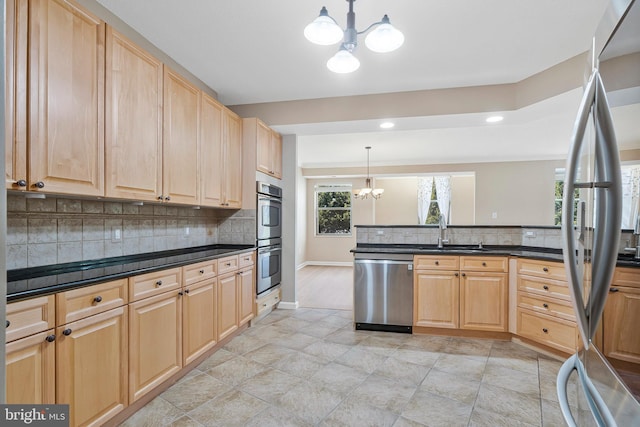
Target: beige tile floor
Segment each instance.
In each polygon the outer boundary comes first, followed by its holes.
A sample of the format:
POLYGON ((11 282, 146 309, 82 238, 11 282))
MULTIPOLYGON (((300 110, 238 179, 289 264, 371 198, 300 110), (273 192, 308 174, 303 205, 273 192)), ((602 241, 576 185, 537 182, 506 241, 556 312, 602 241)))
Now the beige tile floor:
MULTIPOLYGON (((353 331, 350 311, 323 309, 282 310, 278 309, 236 337, 168 390, 156 398, 126 421, 123 426, 392 426, 400 427, 436 426, 563 426, 555 389, 555 378, 561 362, 511 342, 475 339, 360 331, 353 331)), ((573 383, 570 391, 572 404, 576 404, 576 389, 573 383)))

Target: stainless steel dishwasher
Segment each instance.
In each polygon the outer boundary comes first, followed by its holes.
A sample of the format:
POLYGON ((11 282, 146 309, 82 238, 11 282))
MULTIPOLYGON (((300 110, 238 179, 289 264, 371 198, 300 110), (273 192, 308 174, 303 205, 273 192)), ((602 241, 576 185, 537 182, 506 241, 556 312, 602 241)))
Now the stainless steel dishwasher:
POLYGON ((356 329, 386 331, 393 332, 412 333, 413 313, 413 256, 409 254, 386 254, 356 253, 354 261, 354 320, 356 329))

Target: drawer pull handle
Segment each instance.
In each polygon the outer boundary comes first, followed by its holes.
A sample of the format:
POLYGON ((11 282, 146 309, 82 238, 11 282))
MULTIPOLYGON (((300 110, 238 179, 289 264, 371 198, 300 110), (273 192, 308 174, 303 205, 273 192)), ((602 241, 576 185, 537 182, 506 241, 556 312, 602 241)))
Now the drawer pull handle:
POLYGON ((203 269, 199 270, 200 275, 201 274, 204 274, 205 270, 204 272, 204 269, 203 269))
POLYGON ((543 267, 543 271, 546 272, 550 271, 549 270, 547 267, 543 267))
POLYGON ((266 307, 267 305, 268 304, 264 303, 263 306, 266 307))
POLYGON ((50 343, 54 341, 55 341, 56 336, 53 333, 52 335, 48 335, 45 339, 46 341, 50 343))
POLYGON ((231 266, 231 262, 228 262, 224 265, 228 266, 231 266))
POLYGON ((62 334, 66 336, 68 336, 72 333, 72 329, 66 328, 68 329, 63 330, 62 334))
POLYGON ((156 286, 161 286, 162 284, 162 280, 159 280, 155 282, 156 286))
POLYGON ((97 296, 92 300, 96 303, 100 303, 102 301, 102 297, 101 296, 97 296))
POLYGON ((9 327, 11 323, 10 320, 6 320, 6 328, 7 328, 9 327))
POLYGON ((549 290, 549 287, 547 285, 543 285, 543 289, 545 290, 549 290))
POLYGON ((487 266, 486 262, 482 262, 482 266, 485 267, 487 266))
POLYGON ((612 293, 619 292, 619 289, 615 288, 610 288, 609 292, 612 293))
POLYGON ((543 307, 546 308, 548 308, 549 307, 547 303, 543 303, 543 307))
POLYGON ((548 329, 547 328, 543 328, 542 330, 544 333, 548 333, 548 329))
POLYGON ((439 261, 435 261, 435 265, 439 265, 439 261))

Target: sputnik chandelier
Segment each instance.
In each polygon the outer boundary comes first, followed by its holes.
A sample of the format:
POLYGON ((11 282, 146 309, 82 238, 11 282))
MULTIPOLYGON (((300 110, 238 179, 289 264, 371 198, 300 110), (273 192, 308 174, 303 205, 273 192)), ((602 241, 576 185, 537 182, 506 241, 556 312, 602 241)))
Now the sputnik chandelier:
POLYGON ((373 188, 372 181, 370 177, 369 164, 369 155, 371 147, 369 146, 364 147, 367 151, 367 176, 365 182, 365 187, 361 189, 354 190, 354 197, 358 199, 366 199, 371 196, 373 199, 377 199, 381 197, 384 192, 384 189, 378 188, 373 188))
POLYGON ((349 4, 349 10, 347 14, 347 27, 344 31, 328 13, 327 9, 323 6, 318 17, 305 27, 304 34, 309 41, 319 45, 331 45, 342 41, 338 52, 327 61, 327 67, 332 71, 338 73, 349 73, 357 70, 361 64, 353 54, 358 44, 357 39, 358 35, 365 33, 372 29, 365 38, 365 45, 374 52, 383 53, 394 51, 404 43, 404 34, 391 25, 386 13, 381 20, 370 25, 365 30, 358 32, 355 27, 355 14, 353 10, 353 4, 355 0, 346 0, 349 4))

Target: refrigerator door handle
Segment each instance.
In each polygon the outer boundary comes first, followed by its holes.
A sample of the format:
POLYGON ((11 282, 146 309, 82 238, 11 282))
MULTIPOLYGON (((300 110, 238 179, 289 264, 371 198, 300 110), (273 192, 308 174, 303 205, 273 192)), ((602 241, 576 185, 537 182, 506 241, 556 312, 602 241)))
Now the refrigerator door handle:
POLYGON ((561 225, 562 223, 563 254, 564 262, 568 277, 569 287, 571 293, 573 306, 579 331, 586 348, 588 348, 588 320, 582 292, 580 288, 581 282, 578 271, 575 234, 573 218, 574 214, 574 194, 581 150, 584 141, 584 137, 590 116, 591 107, 595 100, 596 82, 598 75, 598 70, 594 69, 585 88, 585 92, 580 105, 578 115, 574 124, 570 149, 566 166, 566 173, 564 181, 561 225))
POLYGON ((574 354, 565 361, 558 372, 557 377, 556 385, 559 404, 564 420, 568 427, 578 427, 571 412, 568 397, 568 385, 569 379, 572 373, 576 368, 575 361, 577 354, 574 354))

